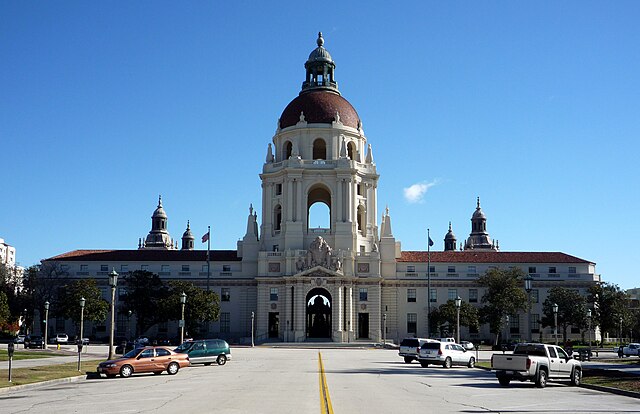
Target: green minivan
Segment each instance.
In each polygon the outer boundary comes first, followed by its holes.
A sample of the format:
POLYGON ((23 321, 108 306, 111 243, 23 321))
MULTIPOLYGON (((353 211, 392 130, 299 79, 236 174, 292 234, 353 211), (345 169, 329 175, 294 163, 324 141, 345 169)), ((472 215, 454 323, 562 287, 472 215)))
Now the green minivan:
POLYGON ((179 353, 184 353, 188 355, 191 364, 198 364, 211 365, 214 361, 219 365, 224 365, 231 357, 230 347, 226 341, 219 339, 205 339, 201 340, 194 340, 185 342, 175 349, 174 352, 179 353))

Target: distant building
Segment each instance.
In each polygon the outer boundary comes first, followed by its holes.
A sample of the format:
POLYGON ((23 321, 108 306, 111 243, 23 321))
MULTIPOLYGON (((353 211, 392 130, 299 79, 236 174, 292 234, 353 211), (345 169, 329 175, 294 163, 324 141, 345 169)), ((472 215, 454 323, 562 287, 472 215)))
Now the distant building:
MULTIPOLYGON (((212 251, 208 268, 205 250, 194 250, 194 239, 188 222, 180 245, 168 233, 168 216, 160 200, 152 216, 150 233, 138 242, 138 250, 76 250, 47 259, 44 263, 57 264, 72 278, 96 277, 104 290, 104 297, 108 299, 107 274, 113 268, 122 274, 136 270, 149 270, 164 279, 186 280, 217 292, 221 298, 220 320, 206 327, 210 335, 241 341, 251 336, 251 315, 255 312, 256 340, 306 341, 310 338, 328 338, 336 342, 381 341, 384 336, 388 339, 427 335, 426 311, 459 296, 471 305, 479 305, 484 292, 476 283, 477 277, 492 267, 504 268, 517 267, 533 277, 532 338, 550 340, 551 330, 540 327, 542 305, 549 289, 558 286, 570 287, 586 295, 587 288, 600 280, 593 262, 559 252, 503 252, 487 232, 487 219, 478 200, 471 218, 471 233, 459 250, 451 224, 444 238, 444 251, 402 251, 400 242, 394 238, 389 208, 385 210, 378 225, 377 191, 379 178, 372 148, 364 134, 362 122, 353 106, 340 94, 335 75, 335 64, 319 34, 317 44, 304 65, 306 73, 300 93, 286 107, 278 120, 276 132, 268 146, 260 177, 262 190, 260 221, 253 207, 249 207, 245 234, 235 250, 212 251), (321 205, 329 224, 328 228, 315 228, 310 225, 310 210, 321 205)), ((508 335, 513 339, 528 338, 527 317, 525 313, 509 317, 508 335)), ((149 335, 177 335, 177 322, 169 321, 151 329, 149 335)), ((461 337, 473 340, 490 338, 488 326, 482 326, 478 332, 462 327, 461 337)), ((132 327, 126 316, 118 315, 117 330, 121 336, 132 327)), ((87 329, 93 336, 106 336, 106 326, 97 325, 87 329)), ((55 330, 70 329, 71 325, 64 320, 55 322, 55 330)), ((118 298, 126 294, 126 285, 121 284, 118 298)))

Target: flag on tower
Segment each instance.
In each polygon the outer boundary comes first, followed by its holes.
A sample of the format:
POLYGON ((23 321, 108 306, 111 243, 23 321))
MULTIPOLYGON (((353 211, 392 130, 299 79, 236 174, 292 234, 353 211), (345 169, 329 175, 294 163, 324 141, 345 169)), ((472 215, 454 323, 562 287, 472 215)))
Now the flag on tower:
POLYGON ((428 244, 429 246, 433 246, 434 244, 433 240, 429 237, 428 240, 428 244))
POLYGON ((208 241, 209 240, 210 230, 206 233, 206 234, 202 236, 202 243, 204 243, 208 241))

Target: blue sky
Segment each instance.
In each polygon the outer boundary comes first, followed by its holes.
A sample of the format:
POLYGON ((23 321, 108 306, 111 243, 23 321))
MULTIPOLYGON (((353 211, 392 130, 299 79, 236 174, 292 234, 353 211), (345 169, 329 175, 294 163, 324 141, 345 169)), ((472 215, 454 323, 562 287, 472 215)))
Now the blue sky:
POLYGON ((488 218, 488 231, 504 251, 561 251, 595 262, 604 279, 625 288, 638 287, 634 258, 640 226, 636 211, 638 205, 640 114, 640 2, 397 2, 324 2, 320 3, 194 2, 43 2, 3 1, 0 5, 0 150, 3 177, 0 210, 0 237, 17 248, 17 259, 23 267, 72 249, 136 249, 138 238, 147 235, 158 195, 162 194, 172 236, 179 239, 189 219, 198 238, 212 225, 212 249, 234 249, 244 232, 250 202, 260 211, 260 172, 281 111, 298 93, 304 77, 304 63, 320 30, 335 61, 340 92, 358 110, 380 174, 377 209, 390 208, 394 234, 405 250, 425 250, 428 227, 439 250, 450 220, 459 241, 468 236, 477 195, 488 218))

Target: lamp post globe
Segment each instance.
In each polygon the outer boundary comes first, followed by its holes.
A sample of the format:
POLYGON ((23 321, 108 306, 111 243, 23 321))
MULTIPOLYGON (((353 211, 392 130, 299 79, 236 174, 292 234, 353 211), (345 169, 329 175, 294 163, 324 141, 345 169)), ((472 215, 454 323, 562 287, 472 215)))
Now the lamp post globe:
POLYGON ((532 285, 533 277, 529 274, 524 278, 525 286, 525 290, 527 294, 527 338, 530 343, 532 341, 531 326, 531 308, 532 306, 531 301, 531 297, 532 285))
POLYGON ((552 305, 552 309, 554 316, 554 330, 555 344, 557 347, 558 343, 558 338, 557 334, 558 322, 557 323, 558 315, 558 310, 559 308, 557 303, 555 303, 552 305))
POLYGON ((108 281, 111 288, 111 305, 110 326, 109 347, 108 358, 109 360, 113 359, 114 355, 114 343, 115 321, 115 293, 117 285, 118 278, 118 274, 113 267, 112 270, 108 275, 109 279, 108 281))

